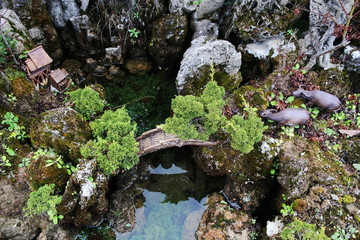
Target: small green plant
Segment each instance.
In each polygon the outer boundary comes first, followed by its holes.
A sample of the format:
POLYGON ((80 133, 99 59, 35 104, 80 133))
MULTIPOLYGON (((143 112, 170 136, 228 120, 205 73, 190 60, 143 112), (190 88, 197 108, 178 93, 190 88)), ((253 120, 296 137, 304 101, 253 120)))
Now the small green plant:
POLYGON ((3 155, 1 159, 1 165, 0 163, 1 166, 10 167, 11 165, 10 160, 9 162, 9 158, 8 160, 7 157, 3 155))
POLYGON ((272 169, 270 171, 271 177, 274 178, 278 175, 279 163, 279 161, 277 157, 273 162, 272 165, 272 169))
POLYGON ((5 149, 5 151, 8 155, 13 156, 15 156, 15 151, 11 148, 6 145, 7 144, 2 144, 3 149, 5 149))
POLYGON ((315 224, 310 224, 296 218, 295 217, 294 221, 284 227, 282 232, 281 233, 281 239, 284 240, 293 240, 297 239, 310 240, 330 240, 330 238, 326 236, 324 227, 317 229, 315 224))
POLYGON ((3 116, 4 120, 3 119, 2 124, 4 124, 8 125, 8 129, 10 132, 14 130, 18 125, 17 123, 19 119, 11 112, 8 112, 3 116))
POLYGON ((17 99, 16 96, 14 96, 11 92, 8 96, 7 94, 7 98, 10 103, 15 103, 17 99))
POLYGON ((301 107, 308 110, 309 111, 312 118, 315 119, 316 119, 316 118, 318 115, 320 111, 317 107, 311 108, 309 108, 307 109, 305 104, 302 104, 301 107))
POLYGON ((84 117, 88 119, 92 117, 98 112, 102 112, 104 108, 104 103, 100 98, 100 97, 99 93, 87 86, 85 88, 76 90, 77 91, 70 92, 68 93, 71 99, 71 100, 75 102, 75 110, 82 114, 84 117))
POLYGON ((283 217, 291 215, 295 214, 294 213, 293 208, 293 204, 289 205, 286 205, 284 202, 282 205, 283 208, 279 211, 282 213, 283 217))
POLYGON ((99 167, 104 174, 109 175, 114 174, 117 169, 121 168, 126 169, 130 169, 138 162, 139 158, 137 154, 139 150, 134 136, 136 128, 136 124, 131 122, 131 120, 125 108, 124 107, 113 111, 105 111, 101 118, 97 119, 89 124, 96 140, 90 140, 86 145, 81 148, 81 152, 84 157, 95 158, 99 167))
POLYGON ((30 159, 28 158, 23 158, 21 162, 18 166, 21 168, 22 167, 28 167, 30 163, 30 159))
POLYGON ((356 238, 356 234, 359 232, 358 229, 357 229, 351 225, 345 229, 343 229, 339 227, 338 226, 336 231, 331 237, 332 240, 343 240, 354 239, 356 238))
POLYGON ((29 198, 27 202, 27 206, 24 209, 25 214, 26 212, 26 216, 31 216, 31 217, 45 213, 49 216, 49 219, 53 221, 54 224, 57 224, 59 219, 61 219, 64 217, 62 215, 58 215, 57 212, 56 206, 60 203, 62 198, 61 196, 53 195, 54 193, 55 184, 46 184, 38 189, 38 190, 31 192, 29 198))
POLYGON ((45 161, 46 163, 45 167, 48 167, 53 165, 56 164, 57 168, 61 169, 64 168, 66 169, 68 175, 70 175, 75 172, 77 171, 76 167, 72 166, 71 163, 67 163, 65 164, 61 156, 59 156, 55 159, 48 159, 45 161))
POLYGON ((353 164, 353 166, 356 170, 360 171, 360 164, 353 164))
MULTIPOLYGON (((0 37, 0 64, 6 63, 5 62, 6 56, 10 54, 10 53, 5 43, 3 38, 0 37)), ((10 47, 13 52, 16 50, 17 41, 14 38, 13 40, 9 38, 5 37, 5 38, 8 43, 10 47)), ((8 33, 6 32, 3 34, 5 35, 8 33)))
POLYGON ((197 6, 204 0, 199 0, 197 1, 192 1, 192 5, 193 4, 197 6))
POLYGON ((96 183, 94 181, 93 177, 89 176, 91 177, 88 178, 89 180, 92 184, 95 189, 96 187, 96 183))
POLYGON ((130 37, 138 38, 138 36, 140 32, 140 31, 136 29, 138 28, 132 28, 134 29, 130 29, 128 30, 130 34, 130 37))
POLYGON ((19 59, 23 59, 27 58, 28 54, 29 51, 25 50, 19 55, 18 59, 19 57, 19 59))
POLYGON ((134 12, 133 14, 135 19, 139 19, 139 12, 134 12))
POLYGON ((299 126, 297 125, 295 126, 282 126, 281 129, 283 130, 280 134, 285 136, 291 138, 295 136, 295 128, 299 128, 299 126))

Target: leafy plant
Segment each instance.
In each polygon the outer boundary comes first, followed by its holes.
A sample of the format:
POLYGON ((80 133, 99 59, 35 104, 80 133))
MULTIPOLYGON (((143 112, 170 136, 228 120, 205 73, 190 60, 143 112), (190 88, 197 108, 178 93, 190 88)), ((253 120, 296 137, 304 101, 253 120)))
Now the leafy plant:
POLYGON ((293 215, 294 214, 293 207, 293 203, 290 205, 286 205, 284 202, 282 205, 283 208, 280 211, 284 217, 289 215, 293 215))
MULTIPOLYGON (((9 50, 8 50, 6 45, 3 39, 3 38, 0 37, 0 64, 1 64, 5 63, 5 59, 8 54, 9 56, 9 50)), ((14 38, 12 41, 12 39, 5 37, 5 38, 9 45, 12 51, 14 51, 16 50, 16 46, 17 42, 14 38)), ((6 35, 6 33, 3 34, 6 35)))
POLYGON ((19 121, 18 117, 14 116, 15 115, 11 112, 7 112, 7 114, 6 112, 3 118, 5 119, 2 122, 2 124, 4 124, 8 125, 8 129, 10 132, 14 130, 16 126, 18 126, 17 122, 19 121))
POLYGON ((103 102, 100 98, 100 97, 99 93, 87 86, 85 88, 74 91, 68 93, 71 99, 71 100, 75 102, 75 110, 81 113, 84 117, 88 118, 92 117, 98 112, 102 112, 105 106, 103 102))
POLYGON ((10 167, 11 165, 11 164, 7 158, 7 157, 3 155, 1 159, 1 164, 0 165, 3 166, 10 167))
POLYGON ((70 175, 75 172, 77 171, 76 167, 72 166, 71 163, 69 163, 65 164, 61 156, 59 156, 55 159, 49 159, 45 161, 46 163, 45 167, 48 167, 53 165, 56 164, 57 168, 61 169, 64 168, 66 169, 68 175, 70 175))
POLYGON ((28 167, 30 163, 30 159, 28 158, 23 158, 21 162, 18 166, 21 168, 22 167, 28 167))
POLYGON ((137 28, 132 28, 134 29, 130 29, 128 30, 130 34, 130 37, 133 37, 138 38, 138 34, 140 33, 139 29, 138 31, 137 28))
POLYGON ((294 221, 284 227, 282 232, 281 233, 281 239, 284 240, 293 240, 297 239, 312 240, 316 239, 317 240, 330 240, 330 238, 326 236, 324 227, 317 229, 315 224, 310 224, 296 218, 295 217, 294 221))
POLYGON ((90 123, 90 124, 95 140, 90 140, 86 145, 81 148, 81 152, 84 157, 95 158, 101 171, 107 175, 114 174, 117 169, 121 168, 126 169, 130 169, 138 162, 139 158, 137 154, 138 150, 136 141, 134 135, 136 128, 136 124, 131 122, 131 120, 124 107, 113 111, 105 111, 101 118, 90 123))
POLYGON ((338 226, 336 231, 331 237, 332 240, 347 240, 352 238, 354 239, 356 238, 356 234, 359 232, 356 228, 351 225, 346 229, 343 229, 339 227, 338 226))
POLYGON ((262 133, 266 128, 261 120, 255 113, 256 109, 251 108, 247 106, 244 110, 248 113, 248 117, 246 120, 243 116, 235 115, 229 121, 222 113, 222 109, 225 105, 224 97, 225 95, 225 91, 223 87, 218 86, 216 82, 212 80, 207 84, 203 93, 200 97, 190 95, 184 96, 178 96, 172 100, 172 104, 171 108, 174 113, 172 117, 166 119, 165 124, 161 126, 165 132, 178 135, 180 139, 193 139, 208 140, 210 136, 220 130, 230 134, 231 138, 230 144, 235 149, 246 153, 250 152, 253 148, 254 143, 260 141, 262 137, 262 133))
POLYGON ((40 214, 45 213, 49 216, 49 219, 53 221, 54 224, 57 224, 59 219, 61 219, 64 217, 62 215, 58 215, 57 212, 56 206, 61 202, 62 197, 57 195, 52 195, 54 194, 54 190, 55 184, 46 184, 38 189, 38 190, 31 192, 29 198, 27 202, 27 206, 24 209, 25 214, 26 212, 26 216, 32 216, 32 217, 40 214))

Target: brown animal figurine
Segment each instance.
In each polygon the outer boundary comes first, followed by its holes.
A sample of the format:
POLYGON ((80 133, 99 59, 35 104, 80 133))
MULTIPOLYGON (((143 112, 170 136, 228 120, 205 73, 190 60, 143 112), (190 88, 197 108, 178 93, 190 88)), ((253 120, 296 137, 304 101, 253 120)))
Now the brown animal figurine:
POLYGON ((279 122, 279 126, 287 125, 290 126, 301 125, 305 124, 308 119, 310 118, 310 114, 306 109, 300 108, 288 108, 278 112, 277 113, 275 109, 271 109, 265 110, 260 113, 260 116, 274 121, 279 122))
POLYGON ((315 105, 325 110, 330 113, 331 112, 338 110, 340 108, 341 104, 340 100, 334 95, 331 94, 323 91, 317 90, 308 91, 303 89, 300 84, 300 87, 295 91, 292 94, 297 97, 301 97, 307 100, 311 100, 306 104, 309 105, 315 105))

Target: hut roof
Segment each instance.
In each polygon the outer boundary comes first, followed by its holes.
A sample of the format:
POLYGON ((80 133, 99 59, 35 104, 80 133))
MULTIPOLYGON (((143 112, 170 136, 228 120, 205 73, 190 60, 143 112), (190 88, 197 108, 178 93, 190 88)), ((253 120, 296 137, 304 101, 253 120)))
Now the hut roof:
POLYGON ((30 71, 34 71, 52 63, 53 60, 50 57, 43 48, 43 46, 41 45, 33 49, 28 52, 29 59, 26 60, 26 63, 30 70, 30 71))
POLYGON ((57 69, 50 73, 50 77, 53 78, 56 83, 60 83, 63 80, 69 75, 65 69, 58 69, 60 68, 57 69))

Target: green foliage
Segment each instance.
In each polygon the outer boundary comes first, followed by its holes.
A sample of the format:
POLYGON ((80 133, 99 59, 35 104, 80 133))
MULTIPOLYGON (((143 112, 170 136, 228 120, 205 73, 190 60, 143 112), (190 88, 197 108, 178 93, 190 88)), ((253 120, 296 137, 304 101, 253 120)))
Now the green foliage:
POLYGON ((334 113, 331 119, 334 123, 334 125, 343 126, 347 129, 359 129, 360 127, 360 94, 358 93, 356 94, 349 94, 345 103, 345 110, 343 111, 338 112, 334 113))
POLYGON ((86 145, 81 148, 81 152, 84 157, 95 158, 101 171, 107 175, 112 175, 118 168, 130 169, 137 163, 139 159, 137 154, 138 150, 136 141, 134 135, 136 128, 136 123, 131 123, 131 119, 124 107, 115 111, 106 111, 101 118, 90 123, 90 124, 95 140, 90 140, 86 145))
MULTIPOLYGON (((0 64, 1 64, 5 63, 5 59, 9 52, 5 43, 2 37, 0 37, 0 64)), ((5 37, 5 38, 9 45, 12 51, 15 51, 17 41, 16 40, 12 40, 9 38, 5 37)))
POLYGON ((293 215, 294 213, 293 208, 293 204, 289 205, 286 205, 284 202, 282 205, 283 208, 280 211, 284 217, 289 215, 293 215))
POLYGON ((75 102, 75 110, 81 113, 85 118, 89 118, 96 114, 96 112, 102 112, 104 108, 104 104, 100 97, 99 93, 87 86, 88 87, 71 92, 67 93, 71 96, 71 100, 75 102))
POLYGON ((165 124, 162 126, 163 130, 169 133, 178 135, 180 139, 191 139, 208 140, 211 135, 221 130, 231 134, 231 146, 235 149, 247 153, 252 150, 255 143, 261 140, 263 132, 266 128, 261 120, 256 114, 254 109, 247 107, 244 109, 249 115, 246 120, 243 116, 235 115, 228 121, 221 111, 225 104, 224 98, 225 94, 224 88, 217 85, 216 81, 210 81, 206 86, 204 92, 199 98, 191 95, 183 96, 177 96, 172 102, 173 117, 166 119, 165 124))
POLYGON ((325 235, 324 227, 321 227, 323 228, 317 230, 315 224, 310 224, 295 218, 294 221, 289 224, 285 226, 281 234, 281 239, 286 240, 304 239, 305 240, 329 240, 330 238, 325 235))
POLYGON ((21 167, 28 167, 30 163, 30 159, 28 158, 23 158, 21 162, 18 166, 21 167))
POLYGON ((138 38, 138 34, 141 32, 135 28, 132 29, 130 29, 128 30, 130 34, 130 37, 133 37, 138 38))
POLYGON ((347 229, 343 229, 339 227, 338 226, 336 231, 331 237, 332 240, 343 240, 354 239, 356 238, 356 234, 360 231, 354 227, 351 224, 347 229))
POLYGON ((23 140, 28 137, 25 131, 24 132, 25 127, 21 126, 18 125, 18 117, 17 117, 11 112, 7 112, 4 116, 4 121, 3 119, 2 124, 4 124, 8 125, 8 131, 13 133, 8 137, 11 138, 16 138, 22 140, 23 140))
POLYGON ((194 139, 207 140, 211 134, 216 133, 220 127, 225 126, 226 119, 222 114, 221 108, 225 105, 224 99, 225 92, 224 88, 217 85, 215 81, 210 81, 207 85, 201 97, 191 96, 193 95, 181 96, 177 96, 172 102, 173 117, 167 118, 163 127, 164 131, 178 135, 180 139, 194 139))
POLYGON ((17 125, 18 119, 19 121, 18 117, 14 116, 15 115, 11 112, 8 112, 3 116, 4 120, 3 119, 2 124, 4 124, 8 125, 8 129, 10 132, 14 130, 17 125))
MULTIPOLYGON (((46 165, 45 166, 45 167, 49 167, 53 165, 55 165, 60 169, 65 168, 67 172, 68 175, 70 175, 77 170, 71 163, 67 163, 63 161, 62 156, 60 156, 52 149, 45 149, 39 148, 34 154, 32 158, 35 159, 36 159, 39 157, 44 155, 56 157, 55 159, 50 159, 52 158, 45 160, 46 165)), ((25 158, 25 162, 26 164, 26 160, 25 158)), ((24 163, 24 158, 23 161, 24 163)), ((26 166, 28 165, 23 165, 26 166)))
POLYGON ((26 216, 33 216, 45 213, 49 216, 49 219, 53 221, 54 225, 58 223, 58 219, 62 219, 63 217, 62 215, 58 215, 57 212, 56 206, 61 202, 62 197, 57 195, 53 195, 54 191, 55 184, 46 184, 38 189, 38 190, 31 192, 29 198, 27 202, 27 206, 24 209, 25 213, 26 211, 26 216))

